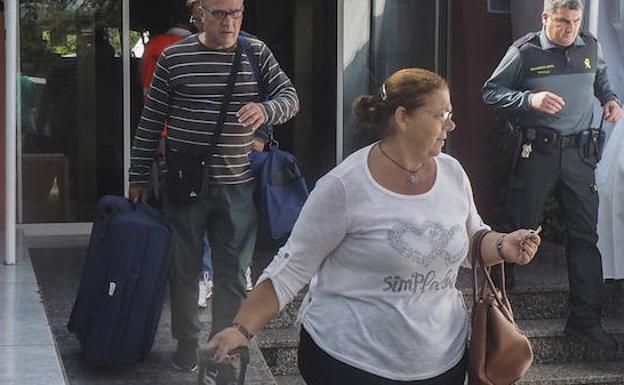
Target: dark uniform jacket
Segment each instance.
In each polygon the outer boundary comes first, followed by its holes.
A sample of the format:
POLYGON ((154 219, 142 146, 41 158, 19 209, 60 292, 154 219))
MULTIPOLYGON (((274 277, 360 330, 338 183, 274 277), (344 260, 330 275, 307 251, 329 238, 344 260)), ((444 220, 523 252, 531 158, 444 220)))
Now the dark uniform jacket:
POLYGON ((492 75, 485 83, 482 90, 485 103, 496 108, 513 112, 518 116, 521 127, 545 126, 556 130, 562 135, 569 135, 578 133, 589 128, 592 120, 593 106, 593 96, 597 97, 602 105, 611 100, 617 100, 608 80, 606 63, 603 58, 599 44, 593 35, 582 31, 571 46, 567 47, 558 46, 549 41, 544 30, 538 32, 530 33, 514 42, 492 75), (554 115, 530 109, 530 95, 541 91, 550 91, 562 97, 565 102, 563 109, 554 115))

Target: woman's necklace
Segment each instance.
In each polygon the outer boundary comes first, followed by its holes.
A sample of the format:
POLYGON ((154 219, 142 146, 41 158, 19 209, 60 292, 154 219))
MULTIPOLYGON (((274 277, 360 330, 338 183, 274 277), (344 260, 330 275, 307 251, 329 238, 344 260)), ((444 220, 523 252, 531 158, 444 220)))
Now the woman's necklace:
POLYGON ((417 166, 416 169, 412 170, 409 169, 400 164, 395 160, 388 155, 383 149, 381 142, 380 143, 379 141, 378 146, 382 154, 389 160, 398 167, 403 170, 409 173, 410 174, 409 179, 409 183, 414 185, 418 183, 419 179, 418 175, 417 174, 422 168, 424 166, 424 162, 417 166))

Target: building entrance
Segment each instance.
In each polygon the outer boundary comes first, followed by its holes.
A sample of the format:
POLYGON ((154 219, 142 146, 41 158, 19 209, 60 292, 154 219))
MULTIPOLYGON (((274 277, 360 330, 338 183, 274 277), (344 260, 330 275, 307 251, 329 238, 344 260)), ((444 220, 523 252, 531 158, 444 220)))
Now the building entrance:
MULTIPOLYGON (((91 222, 96 201, 104 194, 124 194, 127 158, 131 144, 127 132, 134 132, 143 104, 139 70, 143 47, 159 27, 166 23, 173 0, 20 0, 18 4, 19 14, 19 43, 17 112, 18 192, 17 222, 22 224, 91 222), (129 52, 124 54, 124 39, 128 39, 129 52), (128 10, 129 20, 124 23, 124 5, 128 10), (130 74, 129 80, 124 81, 124 71, 130 74)), ((269 45, 298 90, 302 107, 298 116, 286 125, 276 128, 276 137, 282 147, 295 153, 310 185, 336 163, 336 1, 245 0, 246 9, 243 29, 259 37, 269 45)))

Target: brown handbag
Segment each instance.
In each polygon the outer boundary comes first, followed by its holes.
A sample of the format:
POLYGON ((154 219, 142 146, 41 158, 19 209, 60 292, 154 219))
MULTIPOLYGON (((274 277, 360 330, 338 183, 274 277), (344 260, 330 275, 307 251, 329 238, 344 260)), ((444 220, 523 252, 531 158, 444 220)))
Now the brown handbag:
POLYGON ((512 384, 521 378, 531 366, 533 359, 532 347, 527 337, 523 335, 514 322, 512 310, 505 291, 504 274, 504 264, 500 262, 500 290, 496 289, 490 275, 490 267, 485 267, 481 253, 481 243, 488 230, 483 230, 476 233, 472 240, 471 251, 473 270, 473 290, 474 300, 472 312, 472 326, 468 365, 469 385, 507 385, 512 384), (481 267, 482 277, 478 282, 477 263, 481 267))

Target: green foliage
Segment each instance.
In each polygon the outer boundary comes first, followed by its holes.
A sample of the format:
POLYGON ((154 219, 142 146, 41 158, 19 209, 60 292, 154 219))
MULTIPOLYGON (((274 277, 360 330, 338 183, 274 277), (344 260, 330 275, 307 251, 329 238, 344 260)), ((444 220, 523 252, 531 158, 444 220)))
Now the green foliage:
MULTIPOLYGON (((85 0, 81 1, 67 0, 21 0, 20 5, 20 30, 21 66, 22 72, 31 76, 47 77, 47 70, 56 57, 61 56, 78 55, 84 46, 86 52, 90 52, 96 38, 96 31, 106 31, 116 52, 120 56, 122 51, 119 33, 121 26, 121 1, 115 0, 85 0)), ((131 33, 131 48, 141 36, 137 33, 131 33)))

